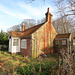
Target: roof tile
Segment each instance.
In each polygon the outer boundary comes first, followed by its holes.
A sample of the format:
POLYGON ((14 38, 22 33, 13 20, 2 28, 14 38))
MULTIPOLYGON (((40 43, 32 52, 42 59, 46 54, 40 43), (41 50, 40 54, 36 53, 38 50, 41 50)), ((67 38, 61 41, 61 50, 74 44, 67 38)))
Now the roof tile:
POLYGON ((17 31, 12 31, 10 32, 12 37, 16 37, 23 38, 24 37, 31 36, 31 34, 41 27, 45 22, 44 23, 34 26, 23 31, 15 32, 17 31))

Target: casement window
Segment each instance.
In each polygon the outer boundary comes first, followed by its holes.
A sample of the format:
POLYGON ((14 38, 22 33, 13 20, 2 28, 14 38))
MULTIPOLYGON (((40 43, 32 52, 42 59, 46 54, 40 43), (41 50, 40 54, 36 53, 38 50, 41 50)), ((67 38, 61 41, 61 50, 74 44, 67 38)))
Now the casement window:
POLYGON ((59 41, 57 39, 55 42, 55 45, 59 45, 59 41))
POLYGON ((13 46, 18 46, 18 39, 13 39, 13 46))
POLYGON ((21 48, 26 49, 27 49, 27 40, 26 39, 22 39, 21 42, 21 48))
POLYGON ((66 40, 62 40, 62 45, 66 45, 66 40))

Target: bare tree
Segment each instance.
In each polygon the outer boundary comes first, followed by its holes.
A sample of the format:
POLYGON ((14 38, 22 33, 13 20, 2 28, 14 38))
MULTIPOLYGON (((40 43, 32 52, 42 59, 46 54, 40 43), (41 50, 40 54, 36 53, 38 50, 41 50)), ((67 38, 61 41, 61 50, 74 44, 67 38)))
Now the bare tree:
POLYGON ((15 25, 7 29, 7 31, 20 31, 20 25, 15 25))
POLYGON ((56 5, 58 9, 58 12, 63 12, 64 9, 65 13, 63 16, 73 16, 74 19, 75 17, 75 0, 56 0, 56 5), (61 7, 60 8, 60 6, 61 6, 61 7))
POLYGON ((27 28, 29 28, 33 26, 35 26, 36 22, 36 20, 32 19, 24 19, 24 21, 20 24, 21 26, 23 22, 27 28))
POLYGON ((36 21, 33 19, 23 19, 25 20, 21 23, 17 25, 15 25, 7 29, 7 31, 21 31, 22 29, 22 28, 23 22, 27 29, 28 28, 29 28, 35 25, 36 21))
POLYGON ((56 19, 56 20, 53 21, 53 24, 57 32, 59 33, 73 33, 75 31, 74 30, 74 29, 73 30, 74 31, 72 32, 72 28, 73 28, 74 28, 74 25, 72 23, 69 17, 68 19, 65 15, 65 17, 61 17, 56 19))
POLYGON ((59 33, 69 33, 69 32, 73 34, 74 36, 75 32, 75 27, 74 23, 75 25, 74 19, 75 21, 75 0, 56 0, 55 4, 56 4, 57 9, 56 14, 57 14, 59 18, 53 22, 53 23, 55 27, 58 32, 59 33), (57 26, 55 26, 55 25, 56 25, 57 26))

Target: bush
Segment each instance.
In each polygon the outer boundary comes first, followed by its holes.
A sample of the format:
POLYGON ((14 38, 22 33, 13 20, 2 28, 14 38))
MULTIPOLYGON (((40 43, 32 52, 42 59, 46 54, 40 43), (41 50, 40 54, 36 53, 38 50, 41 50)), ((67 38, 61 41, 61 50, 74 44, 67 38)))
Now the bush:
POLYGON ((34 71, 33 73, 32 66, 25 66, 23 67, 18 67, 17 72, 18 74, 25 75, 33 75, 34 71))
POLYGON ((8 45, 9 44, 9 40, 0 40, 0 45, 8 45))
POLYGON ((1 51, 8 51, 8 45, 6 45, 6 48, 3 44, 1 47, 1 51))
POLYGON ((41 63, 35 63, 34 65, 32 64, 28 65, 30 66, 18 67, 17 73, 23 75, 51 75, 51 72, 53 72, 58 69, 56 68, 58 63, 56 61, 50 60, 52 61, 45 61, 41 63))

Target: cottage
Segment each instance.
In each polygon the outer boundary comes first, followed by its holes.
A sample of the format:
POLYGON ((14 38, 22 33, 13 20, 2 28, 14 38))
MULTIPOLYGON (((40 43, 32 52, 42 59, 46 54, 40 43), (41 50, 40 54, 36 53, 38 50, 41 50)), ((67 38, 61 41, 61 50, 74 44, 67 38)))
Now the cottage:
POLYGON ((30 28, 26 29, 25 25, 23 23, 22 30, 22 31, 17 32, 13 31, 9 32, 9 52, 12 53, 21 53, 22 55, 29 56, 35 58, 42 54, 48 54, 53 53, 54 49, 54 39, 55 41, 55 48, 57 48, 61 41, 62 39, 62 45, 65 46, 67 46, 70 50, 71 48, 71 43, 68 42, 71 42, 71 37, 70 39, 71 35, 72 34, 58 34, 52 24, 52 16, 53 16, 49 11, 49 7, 46 14, 45 13, 46 17, 46 21, 45 22, 30 28))
POLYGON ((48 54, 53 53, 53 48, 54 50, 53 46, 53 42, 55 37, 56 37, 57 33, 52 24, 52 15, 49 11, 49 7, 48 10, 46 14, 45 13, 46 17, 46 22, 43 23, 35 26, 28 29, 26 29, 26 28, 23 23, 22 31, 18 32, 13 31, 9 32, 9 52, 12 53, 16 53, 20 52, 22 55, 26 55, 32 57, 37 57, 41 54, 48 54))
POLYGON ((72 34, 70 33, 67 33, 63 34, 57 34, 55 38, 55 49, 58 53, 60 49, 63 48, 67 48, 68 53, 69 53, 73 52, 70 50, 73 50, 73 41, 72 34))

